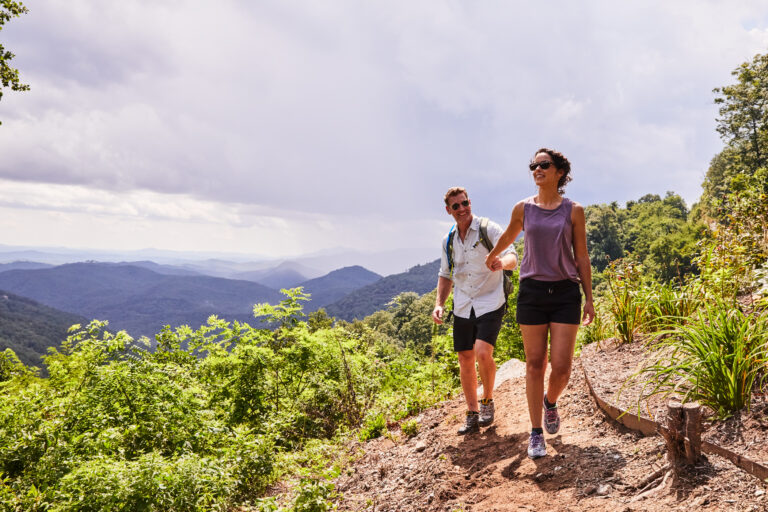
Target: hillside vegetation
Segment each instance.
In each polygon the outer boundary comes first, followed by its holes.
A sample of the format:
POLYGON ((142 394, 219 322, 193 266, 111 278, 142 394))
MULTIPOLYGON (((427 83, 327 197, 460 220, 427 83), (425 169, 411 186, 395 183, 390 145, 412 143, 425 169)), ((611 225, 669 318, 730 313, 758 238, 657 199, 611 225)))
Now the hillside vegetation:
POLYGON ((30 299, 0 290, 0 353, 6 349, 12 350, 21 362, 28 366, 41 366, 41 355, 45 354, 49 347, 57 347, 67 336, 69 327, 75 324, 84 324, 88 322, 84 317, 56 310, 38 303, 30 299))

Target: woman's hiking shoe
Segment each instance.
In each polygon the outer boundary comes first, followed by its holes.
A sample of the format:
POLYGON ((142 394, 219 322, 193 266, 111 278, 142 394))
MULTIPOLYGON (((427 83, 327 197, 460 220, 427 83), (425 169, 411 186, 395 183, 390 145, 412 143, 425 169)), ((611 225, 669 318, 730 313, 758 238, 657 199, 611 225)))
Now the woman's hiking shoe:
POLYGON ((558 411, 557 406, 551 408, 547 407, 546 394, 544 396, 544 404, 543 402, 544 412, 543 425, 547 433, 551 434, 555 434, 559 431, 560 425, 560 419, 558 411))
POLYGON ((459 429, 457 433, 460 435, 479 432, 479 413, 474 411, 467 411, 466 415, 465 424, 461 427, 459 429))
POLYGON ((546 456, 546 447, 544 439, 543 433, 532 432, 530 435, 528 449, 528 457, 533 459, 542 457, 546 456))
POLYGON ((480 402, 479 420, 478 422, 479 426, 484 427, 488 426, 492 424, 494 420, 495 407, 494 404, 493 399, 481 399, 480 402))

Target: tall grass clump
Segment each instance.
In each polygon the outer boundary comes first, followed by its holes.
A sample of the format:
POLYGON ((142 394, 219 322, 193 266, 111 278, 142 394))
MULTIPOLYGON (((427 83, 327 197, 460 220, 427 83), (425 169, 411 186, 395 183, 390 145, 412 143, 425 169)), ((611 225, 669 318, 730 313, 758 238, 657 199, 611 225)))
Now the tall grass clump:
POLYGON ((631 343, 634 339, 635 334, 641 331, 644 325, 647 303, 647 296, 643 292, 641 280, 641 266, 630 258, 624 258, 611 262, 605 272, 608 290, 609 313, 619 339, 623 343, 631 343))
POLYGON ((748 406, 753 388, 764 384, 768 362, 768 315, 756 316, 746 315, 723 300, 717 300, 706 306, 688 323, 663 332, 665 336, 657 345, 660 356, 656 362, 640 371, 647 376, 644 398, 659 394, 677 394, 685 401, 698 401, 712 409, 718 418, 723 419, 748 406))
POLYGON ((672 283, 651 283, 645 289, 645 305, 643 325, 649 332, 656 332, 673 328, 680 323, 684 323, 697 312, 704 302, 706 295, 702 282, 697 278, 683 285, 672 283))

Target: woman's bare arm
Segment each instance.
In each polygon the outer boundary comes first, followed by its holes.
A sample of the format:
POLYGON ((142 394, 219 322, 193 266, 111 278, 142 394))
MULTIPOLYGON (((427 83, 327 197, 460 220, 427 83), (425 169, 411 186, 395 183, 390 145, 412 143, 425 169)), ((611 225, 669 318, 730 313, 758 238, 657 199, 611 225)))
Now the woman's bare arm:
POLYGON ((579 203, 574 203, 571 214, 571 218, 573 227, 573 247, 577 270, 581 282, 585 297, 585 301, 583 313, 582 324, 587 326, 594 319, 595 313, 593 302, 592 288, 591 264, 588 252, 586 236, 586 232, 584 208, 579 203))
POLYGON ((500 265, 496 263, 499 259, 498 255, 512 244, 523 229, 524 201, 520 201, 514 206, 509 223, 507 227, 500 237, 494 248, 489 254, 486 259, 486 265, 491 270, 499 270, 504 264, 500 265))

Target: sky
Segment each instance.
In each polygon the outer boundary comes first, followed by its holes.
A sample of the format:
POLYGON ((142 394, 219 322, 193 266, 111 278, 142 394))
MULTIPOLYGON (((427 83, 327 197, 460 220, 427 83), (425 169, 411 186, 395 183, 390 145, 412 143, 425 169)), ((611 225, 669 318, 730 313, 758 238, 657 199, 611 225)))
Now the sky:
POLYGON ((474 212, 506 225, 514 202, 536 193, 527 165, 538 147, 552 147, 570 159, 573 179, 565 194, 584 205, 634 200, 646 194, 680 193, 690 207, 698 199, 709 161, 724 147, 717 133, 713 88, 733 83, 732 70, 768 48, 768 4, 763 0, 583 1, 281 0, 133 0, 128 2, 85 0, 23 0, 30 12, 4 25, 0 42, 16 55, 12 62, 31 91, 3 93, 0 109, 0 244, 128 251, 150 248, 179 251, 235 253, 254 258, 278 258, 345 249, 367 252, 417 248, 438 257, 440 240, 450 227, 442 196, 451 185, 468 188, 474 212))

